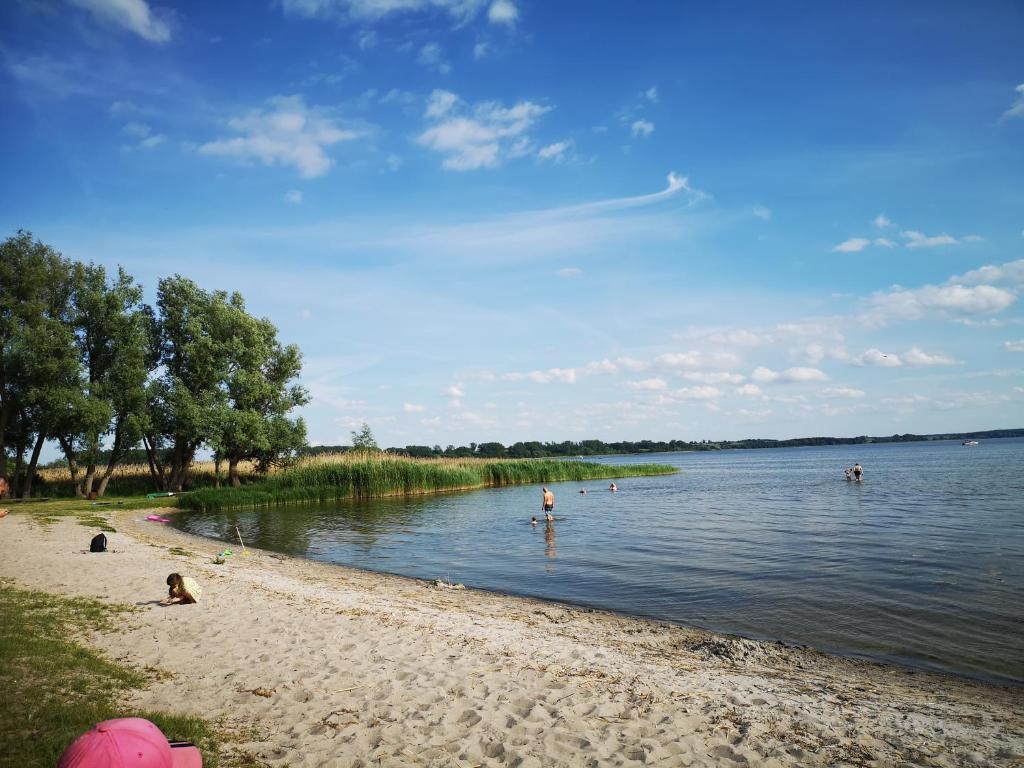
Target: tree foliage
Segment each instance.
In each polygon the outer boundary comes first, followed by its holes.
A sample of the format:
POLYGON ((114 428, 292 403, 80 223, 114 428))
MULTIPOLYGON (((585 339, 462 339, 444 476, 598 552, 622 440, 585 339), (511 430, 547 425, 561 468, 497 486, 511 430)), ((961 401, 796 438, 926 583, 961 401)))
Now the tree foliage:
POLYGON ((144 305, 142 288, 121 268, 111 277, 102 266, 72 262, 23 231, 0 244, 0 476, 10 478, 13 493, 29 496, 41 449, 47 439, 59 442, 78 494, 103 494, 116 467, 142 443, 157 489, 182 490, 196 452, 205 445, 228 460, 231 479, 238 483, 237 462, 254 459, 263 470, 305 447, 305 424, 289 413, 309 401, 305 390, 293 383, 301 369, 301 354, 295 345, 283 346, 271 321, 249 315, 240 294, 205 290, 180 275, 160 280, 155 308, 144 305))

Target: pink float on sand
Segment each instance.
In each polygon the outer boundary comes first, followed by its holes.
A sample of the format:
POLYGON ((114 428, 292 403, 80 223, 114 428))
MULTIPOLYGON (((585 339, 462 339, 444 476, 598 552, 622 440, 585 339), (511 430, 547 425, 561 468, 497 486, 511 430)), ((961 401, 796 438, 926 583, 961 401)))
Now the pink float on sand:
POLYGON ((167 523, 171 522, 170 519, 162 517, 158 515, 148 515, 145 520, 163 523, 167 523))

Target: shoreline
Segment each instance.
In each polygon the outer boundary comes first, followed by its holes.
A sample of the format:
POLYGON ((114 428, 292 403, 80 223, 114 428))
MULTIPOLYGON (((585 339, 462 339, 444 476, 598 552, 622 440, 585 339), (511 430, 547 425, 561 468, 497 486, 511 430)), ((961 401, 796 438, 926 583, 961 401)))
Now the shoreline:
POLYGON ((20 586, 141 605, 127 617, 124 633, 88 638, 91 644, 134 665, 158 667, 172 674, 128 702, 225 719, 252 737, 240 745, 271 765, 319 765, 335 760, 355 765, 577 765, 581 764, 746 765, 1019 765, 1024 752, 1024 692, 1019 688, 761 640, 754 640, 563 603, 473 589, 452 589, 429 582, 255 550, 214 566, 209 557, 225 543, 143 520, 145 511, 105 513, 118 532, 108 534, 112 554, 79 555, 93 532, 70 518, 45 526, 17 512, 0 523, 7 545, 0 572, 20 586), (175 570, 193 575, 204 587, 203 600, 196 606, 161 608, 144 603, 163 597, 165 574, 175 570), (174 547, 190 551, 188 556, 170 554, 174 547))
MULTIPOLYGON (((474 593, 553 605, 588 613, 600 613, 615 617, 649 623, 668 629, 680 629, 782 647, 793 650, 818 653, 831 657, 916 673, 927 674, 1024 692, 1024 680, 992 678, 950 670, 911 661, 872 656, 868 654, 818 646, 808 643, 765 636, 761 637, 723 629, 679 622, 643 614, 611 609, 595 605, 550 597, 543 597, 477 586, 467 586, 459 584, 458 588, 474 593)), ((258 551, 270 557, 282 557, 365 574, 405 579, 418 584, 429 585, 439 580, 407 575, 395 571, 377 570, 296 555, 290 555, 274 551, 248 547, 251 551, 258 551)), ((193 539, 226 548, 237 547, 235 542, 189 533, 172 525, 169 526, 178 533, 193 539)), ((161 512, 166 515, 190 514, 194 511, 175 508, 164 508, 161 512)))

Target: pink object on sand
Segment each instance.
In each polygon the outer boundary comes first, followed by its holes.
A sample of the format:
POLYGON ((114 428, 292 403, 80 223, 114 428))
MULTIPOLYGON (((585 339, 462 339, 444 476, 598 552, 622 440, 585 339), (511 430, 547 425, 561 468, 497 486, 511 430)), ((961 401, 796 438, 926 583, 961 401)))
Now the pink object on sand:
POLYGON ((107 768, 111 766, 130 766, 134 768, 202 768, 202 755, 195 746, 188 743, 170 743, 156 725, 142 718, 122 718, 101 722, 80 736, 65 750, 58 763, 58 768, 107 768))
POLYGON ((162 517, 158 515, 148 515, 145 520, 157 522, 166 523, 171 522, 170 519, 162 517))

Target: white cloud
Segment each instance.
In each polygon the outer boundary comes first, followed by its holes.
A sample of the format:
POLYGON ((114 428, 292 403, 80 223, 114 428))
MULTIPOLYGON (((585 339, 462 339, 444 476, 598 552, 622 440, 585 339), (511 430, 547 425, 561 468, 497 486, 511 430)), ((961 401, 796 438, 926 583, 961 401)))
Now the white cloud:
POLYGON ((832 250, 835 252, 847 253, 860 252, 870 244, 869 239, 858 237, 847 239, 847 240, 835 246, 832 250))
POLYGON ((654 363, 671 369, 680 368, 703 369, 701 368, 718 367, 726 368, 738 366, 741 361, 740 357, 734 353, 723 351, 716 351, 708 353, 691 350, 686 352, 672 353, 664 353, 656 357, 654 363))
POLYGON ((999 283, 1004 282, 1013 285, 1024 285, 1024 258, 999 265, 986 265, 961 275, 950 278, 948 284, 966 284, 970 285, 982 283, 999 283))
POLYGON ((425 117, 435 119, 443 117, 453 109, 459 100, 458 95, 446 90, 436 89, 431 93, 425 113, 425 117))
POLYGON ((664 379, 659 377, 655 377, 647 379, 628 383, 630 388, 638 390, 653 391, 662 391, 667 389, 668 385, 664 379))
POLYGON ((1003 346, 1007 351, 1016 352, 1024 352, 1024 339, 1020 340, 1009 340, 1004 342, 1003 346))
POLYGON ((312 18, 326 18, 344 21, 377 21, 388 16, 438 10, 448 13, 458 24, 466 23, 478 15, 487 5, 487 0, 282 0, 281 5, 286 13, 312 18))
POLYGON ((694 382, 708 384, 720 384, 724 383, 733 384, 740 384, 745 380, 745 376, 741 374, 723 371, 695 371, 681 374, 681 378, 694 382))
POLYGON ((648 121, 640 119, 633 122, 631 126, 631 132, 634 137, 649 137, 654 132, 655 128, 654 124, 648 121))
POLYGON ((356 36, 356 42, 359 48, 364 51, 373 48, 377 45, 378 39, 376 31, 372 30, 361 30, 356 36))
POLYGON ((89 11, 99 20, 128 30, 151 42, 164 43, 171 39, 171 30, 167 23, 156 16, 146 0, 70 0, 72 4, 89 11))
POLYGON ((879 237, 874 240, 874 244, 880 246, 880 247, 891 248, 897 247, 898 244, 890 239, 889 238, 879 237))
POLYGON ((556 271, 556 275, 563 278, 572 278, 580 276, 583 272, 583 270, 577 267, 565 267, 567 268, 562 268, 556 271))
POLYGON ((461 398, 465 396, 465 389, 463 384, 460 382, 451 385, 444 390, 443 394, 453 398, 461 398))
POLYGON ((735 388, 736 394, 748 397, 759 397, 763 394, 761 388, 756 384, 749 383, 735 388))
POLYGON ((1024 117, 1024 82, 1015 87, 1015 92, 1018 94, 1015 100, 1002 116, 1002 119, 1017 117, 1024 117))
POLYGON ((419 404, 409 403, 407 402, 403 404, 403 411, 407 413, 416 413, 425 411, 425 406, 419 404))
POLYGON ((757 218, 767 221, 772 218, 772 210, 762 205, 755 205, 752 210, 752 214, 757 218))
POLYGON ((782 372, 778 372, 763 366, 758 366, 751 374, 752 380, 759 383, 772 383, 778 381, 800 382, 823 381, 828 380, 828 376, 819 369, 808 367, 791 367, 782 372))
POLYGON ((435 70, 443 74, 446 74, 451 71, 451 65, 444 57, 444 53, 442 48, 437 42, 428 42, 421 47, 417 58, 418 63, 429 69, 435 70))
POLYGON ((656 86, 652 86, 643 92, 643 96, 652 103, 657 103, 659 100, 659 96, 658 91, 656 86))
POLYGON ((959 240, 945 233, 933 236, 928 236, 916 230, 906 230, 899 233, 901 237, 907 240, 906 247, 910 248, 931 247, 958 244, 959 240))
POLYGON ((327 173, 333 163, 326 151, 329 146, 356 139, 361 135, 358 131, 341 128, 325 109, 307 107, 301 95, 274 97, 268 101, 269 108, 265 110, 252 110, 246 115, 228 120, 228 127, 240 136, 215 140, 201 145, 198 152, 209 155, 234 157, 244 160, 257 160, 266 165, 294 166, 303 178, 313 178, 327 173))
POLYGON ((139 142, 139 147, 145 149, 150 149, 160 145, 166 141, 166 137, 160 134, 156 134, 147 137, 139 142))
POLYGON ((491 23, 509 26, 514 26, 518 19, 519 13, 515 4, 509 0, 494 0, 488 11, 488 18, 491 23))
POLYGON ((889 291, 875 293, 871 299, 872 309, 861 318, 871 323, 885 322, 890 319, 918 319, 932 313, 955 315, 994 314, 1006 309, 1016 301, 1016 295, 1011 291, 989 285, 966 286, 956 284, 942 286, 928 285, 915 289, 895 288, 889 291))
POLYGON ((845 386, 828 388, 822 390, 822 394, 827 397, 856 399, 865 397, 865 392, 859 389, 845 386))
POLYGON ((146 124, 138 122, 129 122, 122 127, 122 131, 126 134, 138 140, 136 144, 132 146, 125 146, 124 149, 151 149, 165 142, 166 138, 163 134, 153 134, 150 126, 146 124))
POLYGON ((537 370, 526 373, 507 373, 502 376, 503 379, 509 381, 530 381, 540 384, 545 384, 553 382, 567 383, 571 384, 577 382, 577 371, 573 368, 552 368, 545 370, 537 370))
POLYGON ((288 190, 284 196, 284 201, 289 204, 294 205, 300 205, 303 201, 303 193, 299 190, 288 190))
POLYGON ((713 386, 696 386, 694 387, 686 387, 675 390, 671 393, 673 397, 686 400, 712 400, 721 397, 722 393, 719 389, 713 386))
POLYGON ((876 348, 872 348, 850 359, 851 364, 860 366, 883 367, 899 367, 904 364, 899 355, 892 353, 885 353, 876 348))
POLYGON ((876 228, 882 229, 886 228, 892 225, 893 222, 883 213, 880 213, 873 221, 876 228))
POLYGON ((903 355, 903 360, 907 365, 916 366, 955 365, 959 362, 953 358, 942 354, 929 354, 917 347, 913 347, 903 355))
POLYGON ((551 108, 528 101, 522 101, 509 108, 492 101, 479 103, 469 111, 453 93, 434 91, 426 116, 440 121, 418 136, 417 142, 446 156, 442 166, 449 170, 463 171, 494 167, 507 157, 514 157, 529 153, 533 147, 528 134, 535 124, 551 108))
POLYGON ((475 44, 473 50, 474 59, 478 60, 486 57, 490 51, 490 47, 488 43, 484 41, 475 44))
POLYGON ((565 153, 572 145, 571 140, 565 140, 548 145, 540 149, 537 153, 538 158, 542 160, 552 160, 557 163, 565 159, 565 153))

